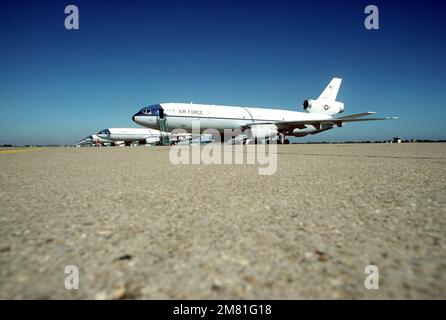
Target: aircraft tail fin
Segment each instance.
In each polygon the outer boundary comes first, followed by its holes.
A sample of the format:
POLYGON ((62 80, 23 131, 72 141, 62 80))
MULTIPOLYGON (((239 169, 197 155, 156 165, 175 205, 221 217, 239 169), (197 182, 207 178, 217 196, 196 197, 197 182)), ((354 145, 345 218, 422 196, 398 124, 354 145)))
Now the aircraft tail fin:
POLYGON ((321 94, 318 99, 328 100, 332 101, 336 101, 336 99, 342 80, 341 78, 333 78, 328 85, 321 94))

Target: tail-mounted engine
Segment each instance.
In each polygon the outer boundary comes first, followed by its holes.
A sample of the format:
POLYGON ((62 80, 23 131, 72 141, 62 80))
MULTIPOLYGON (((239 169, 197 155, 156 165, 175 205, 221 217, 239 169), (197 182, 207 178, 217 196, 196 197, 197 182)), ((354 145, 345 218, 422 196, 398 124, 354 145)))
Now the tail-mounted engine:
POLYGON ((336 101, 333 101, 322 99, 315 100, 307 99, 303 102, 302 108, 308 112, 315 113, 331 114, 342 113, 344 110, 344 103, 336 101))

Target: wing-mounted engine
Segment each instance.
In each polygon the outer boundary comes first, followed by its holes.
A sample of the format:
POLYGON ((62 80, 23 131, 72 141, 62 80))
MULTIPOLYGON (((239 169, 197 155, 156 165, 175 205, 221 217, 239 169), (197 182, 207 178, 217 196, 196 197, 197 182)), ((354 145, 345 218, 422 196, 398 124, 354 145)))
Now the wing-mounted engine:
POLYGON ((274 137, 278 134, 278 130, 276 125, 272 124, 256 124, 258 125, 253 125, 249 127, 249 129, 248 138, 253 139, 259 139, 257 140, 268 139, 274 137))
POLYGON ((159 142, 160 140, 160 138, 158 137, 148 137, 145 139, 145 143, 148 144, 154 144, 159 142))

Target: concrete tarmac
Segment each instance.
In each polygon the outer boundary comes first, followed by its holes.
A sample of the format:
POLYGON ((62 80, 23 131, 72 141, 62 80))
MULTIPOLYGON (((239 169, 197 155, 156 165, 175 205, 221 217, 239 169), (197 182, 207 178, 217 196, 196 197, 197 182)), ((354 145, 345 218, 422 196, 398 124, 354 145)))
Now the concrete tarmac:
POLYGON ((313 299, 375 299, 379 298, 404 299, 446 298, 446 144, 416 144, 278 145, 278 169, 273 176, 260 176, 256 165, 174 165, 169 162, 169 147, 48 148, 29 152, 0 153, 0 299, 313 299), (376 265, 379 271, 379 289, 366 289, 364 285, 367 265, 376 265), (65 268, 70 264, 79 268, 79 290, 67 290, 65 268))

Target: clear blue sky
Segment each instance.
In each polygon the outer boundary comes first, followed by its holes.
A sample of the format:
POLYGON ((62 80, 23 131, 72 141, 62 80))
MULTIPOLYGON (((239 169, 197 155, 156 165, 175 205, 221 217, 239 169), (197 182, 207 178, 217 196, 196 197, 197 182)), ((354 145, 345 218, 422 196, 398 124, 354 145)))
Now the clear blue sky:
POLYGON ((2 0, 0 4, 0 143, 27 144, 69 144, 107 127, 135 126, 130 117, 143 106, 160 102, 189 102, 281 108, 299 110, 304 99, 317 97, 334 75, 344 79, 338 98, 346 104, 346 114, 375 110, 382 115, 398 115, 401 120, 375 123, 354 124, 307 138, 301 141, 375 139, 385 139, 390 137, 446 139, 446 111, 445 96, 446 52, 445 2, 441 1, 300 1, 290 2, 253 0, 185 1, 30 1, 2 0), (77 4, 80 12, 80 30, 70 32, 64 28, 64 7, 69 4, 77 4), (367 31, 364 27, 364 9, 367 4, 376 4, 380 10, 380 30, 367 31))

